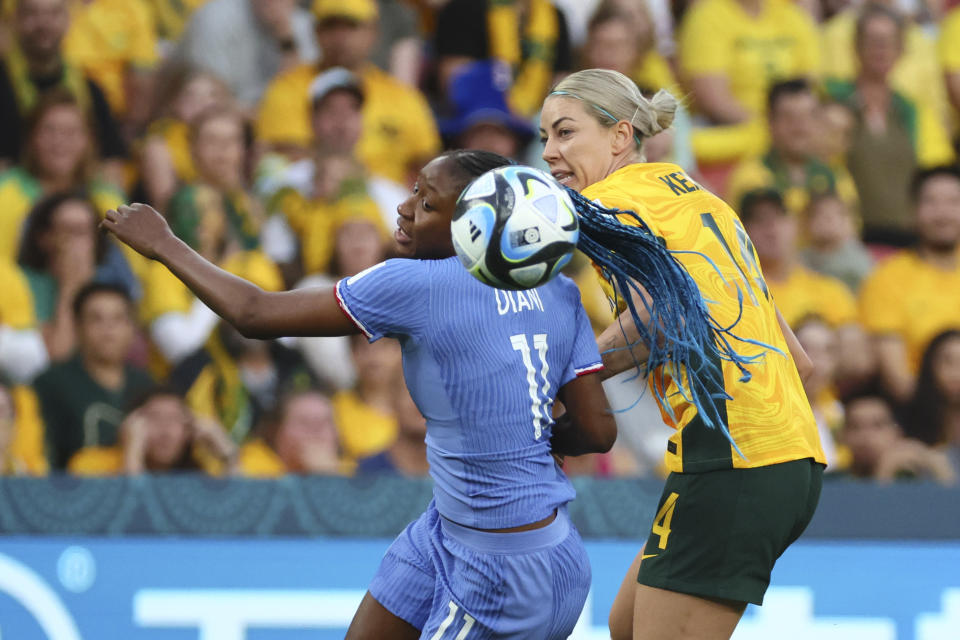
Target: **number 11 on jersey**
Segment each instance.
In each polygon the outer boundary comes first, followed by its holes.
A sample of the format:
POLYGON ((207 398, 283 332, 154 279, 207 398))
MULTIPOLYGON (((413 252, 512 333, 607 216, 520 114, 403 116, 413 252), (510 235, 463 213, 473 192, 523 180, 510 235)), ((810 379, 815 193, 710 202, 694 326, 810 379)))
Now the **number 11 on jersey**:
POLYGON ((534 334, 533 339, 533 346, 538 353, 541 365, 540 374, 542 381, 542 386, 538 383, 537 374, 533 364, 528 338, 525 334, 517 334, 510 337, 513 349, 519 351, 524 365, 526 369, 533 420, 535 439, 539 440, 542 434, 543 425, 547 423, 550 418, 549 413, 552 403, 549 393, 551 385, 548 378, 549 366, 547 359, 548 344, 547 339, 547 334, 534 334))

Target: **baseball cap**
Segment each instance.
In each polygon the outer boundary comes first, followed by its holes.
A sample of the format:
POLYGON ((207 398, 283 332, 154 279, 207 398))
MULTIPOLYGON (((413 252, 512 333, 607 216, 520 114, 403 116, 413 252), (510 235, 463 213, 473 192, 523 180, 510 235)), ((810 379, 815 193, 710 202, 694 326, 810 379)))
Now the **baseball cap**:
POLYGON ((479 124, 494 124, 504 127, 516 135, 524 145, 536 135, 532 123, 516 114, 508 107, 507 94, 512 79, 509 67, 500 61, 478 61, 466 65, 451 79, 448 97, 453 109, 451 117, 440 119, 439 126, 441 134, 448 138, 454 138, 462 134, 472 127, 479 124))
POLYGON ((375 0, 314 0, 312 8, 315 19, 319 22, 329 19, 341 18, 361 23, 373 21, 378 18, 378 8, 375 0))
POLYGON ((344 67, 334 67, 317 75, 311 83, 309 90, 309 96, 311 104, 315 104, 335 90, 343 90, 353 93, 363 103, 364 95, 361 78, 344 67))

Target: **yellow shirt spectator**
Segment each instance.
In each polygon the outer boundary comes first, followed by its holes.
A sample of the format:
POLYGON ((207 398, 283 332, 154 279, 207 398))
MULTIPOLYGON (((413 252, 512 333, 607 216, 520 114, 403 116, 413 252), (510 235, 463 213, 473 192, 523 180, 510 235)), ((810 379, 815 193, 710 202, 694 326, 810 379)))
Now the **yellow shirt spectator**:
POLYGON ((650 50, 637 62, 630 76, 640 88, 652 91, 666 89, 678 96, 680 95, 679 85, 666 59, 655 50, 650 50))
MULTIPOLYGON (((937 60, 935 41, 925 33, 923 29, 911 21, 905 27, 903 52, 891 72, 890 81, 892 87, 918 104, 925 105, 942 124, 947 112, 947 105, 940 66, 937 60)), ((858 70, 855 48, 855 33, 858 14, 856 10, 847 10, 837 15, 822 27, 823 77, 840 80, 853 80, 858 70)))
POLYGON ((812 158, 808 162, 805 168, 803 184, 793 184, 785 169, 772 152, 762 156, 745 160, 739 164, 729 178, 725 200, 737 211, 744 196, 751 191, 762 188, 774 188, 783 195, 784 203, 789 211, 799 214, 804 214, 812 196, 835 192, 848 206, 855 210, 858 203, 857 190, 852 178, 844 167, 832 168, 812 158))
POLYGON ((898 335, 906 346, 909 365, 914 373, 918 370, 920 359, 929 341, 940 332, 952 328, 960 328, 960 264, 952 271, 941 270, 923 261, 913 250, 906 250, 895 255, 879 265, 864 283, 860 295, 859 306, 861 324, 873 335, 898 335))
MULTIPOLYGON (((960 82, 956 78, 960 71, 960 7, 955 7, 947 16, 940 25, 940 36, 938 45, 939 61, 943 72, 954 78, 952 82, 960 82)), ((955 134, 958 126, 958 111, 955 107, 952 113, 952 123, 955 134)), ((960 102, 960 98, 955 92, 953 100, 955 106, 960 102)))
MULTIPOLYGON (((432 114, 424 97, 415 89, 401 83, 373 66, 368 66, 361 74, 365 96, 363 110, 363 132, 357 146, 357 156, 371 172, 401 184, 406 184, 409 170, 434 155, 440 148, 440 140, 432 114)), ((301 65, 279 75, 269 86, 260 105, 256 123, 257 137, 266 143, 309 148, 312 138, 309 92, 310 83, 319 72, 313 65, 301 65)))
POLYGON ((67 466, 67 471, 72 474, 82 476, 106 476, 121 475, 124 470, 124 453, 122 448, 118 446, 103 447, 97 446, 83 448, 71 457, 67 466))
POLYGON ((264 440, 255 437, 240 447, 238 458, 238 468, 241 475, 249 477, 264 478, 275 478, 287 474, 287 470, 283 462, 264 440))
POLYGON ((389 447, 397 437, 397 423, 395 417, 381 412, 365 404, 356 393, 348 390, 335 394, 332 400, 336 417, 336 422, 344 455, 354 460, 377 454, 389 447))
POLYGON ((768 88, 777 81, 797 77, 816 77, 820 67, 818 44, 815 27, 808 15, 788 0, 767 0, 761 3, 761 13, 756 16, 749 15, 738 0, 701 0, 690 8, 681 27, 679 46, 680 63, 683 73, 688 76, 709 75, 723 75, 729 78, 731 91, 736 99, 754 115, 764 113, 768 88))
POLYGON ((162 40, 173 42, 179 40, 190 15, 209 0, 146 0, 152 15, 157 35, 162 40))
POLYGON ((131 69, 148 70, 153 68, 158 60, 157 42, 152 15, 144 0, 93 0, 73 2, 71 6, 71 23, 63 44, 66 59, 84 69, 102 88, 113 110, 118 113, 124 113, 126 109, 126 74, 131 69))
POLYGON ((849 290, 842 282, 834 278, 819 274, 801 266, 796 266, 785 281, 775 281, 768 278, 767 284, 777 306, 789 326, 794 327, 807 316, 814 315, 821 317, 834 328, 857 321, 856 302, 849 290))

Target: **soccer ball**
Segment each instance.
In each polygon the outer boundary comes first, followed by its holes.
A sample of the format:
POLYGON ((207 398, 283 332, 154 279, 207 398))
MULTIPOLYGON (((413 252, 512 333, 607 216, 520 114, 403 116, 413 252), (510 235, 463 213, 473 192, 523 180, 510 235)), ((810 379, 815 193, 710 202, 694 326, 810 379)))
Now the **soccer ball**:
POLYGON ((457 255, 467 270, 480 281, 493 287, 516 290, 537 287, 552 279, 570 260, 579 236, 578 218, 570 195, 548 174, 532 167, 511 165, 491 170, 475 179, 460 195, 451 224, 452 239, 457 255))

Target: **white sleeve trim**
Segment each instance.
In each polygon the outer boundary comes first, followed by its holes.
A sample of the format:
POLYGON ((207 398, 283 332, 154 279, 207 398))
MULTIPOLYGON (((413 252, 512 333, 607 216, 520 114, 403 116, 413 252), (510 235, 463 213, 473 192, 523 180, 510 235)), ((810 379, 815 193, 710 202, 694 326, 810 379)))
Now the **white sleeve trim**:
POLYGON ((5 326, 0 326, 0 370, 15 383, 28 383, 47 366, 49 361, 47 350, 40 331, 36 329, 28 329, 18 330, 5 326))
POLYGON ((188 313, 173 312, 165 313, 154 320, 150 327, 151 338, 167 360, 175 365, 191 353, 202 347, 219 321, 219 317, 200 300, 195 300, 188 313))
POLYGON ((335 292, 338 303, 341 309, 348 317, 363 333, 368 339, 373 339, 373 335, 356 317, 351 311, 344 300, 341 294, 341 286, 344 281, 338 281, 335 287, 335 292))

